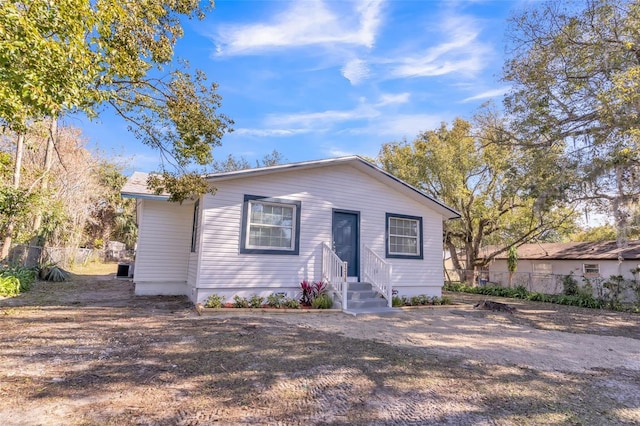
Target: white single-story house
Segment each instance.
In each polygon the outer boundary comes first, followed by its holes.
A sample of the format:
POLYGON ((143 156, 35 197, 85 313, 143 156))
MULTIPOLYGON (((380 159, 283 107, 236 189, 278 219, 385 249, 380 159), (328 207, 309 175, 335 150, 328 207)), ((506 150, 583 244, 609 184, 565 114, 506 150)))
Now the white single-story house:
POLYGON ((345 307, 349 282, 367 282, 390 303, 392 289, 405 296, 421 294, 440 296, 443 283, 442 240, 443 221, 460 217, 457 212, 358 156, 296 163, 207 175, 206 179, 217 191, 180 204, 167 201, 167 195, 156 195, 147 188, 147 174, 135 172, 122 189, 122 196, 136 199, 139 230, 134 272, 135 292, 139 295, 186 295, 195 303, 204 301, 212 294, 224 296, 228 301, 235 296, 249 297, 254 294, 266 297, 274 292, 294 297, 299 293, 301 280, 316 281, 323 280, 330 284, 339 307, 345 307))
MULTIPOLYGON (((569 275, 608 278, 612 275, 620 275, 627 279, 633 279, 634 275, 631 270, 640 267, 640 241, 628 241, 626 247, 618 247, 617 241, 591 242, 547 243, 525 244, 517 248, 518 257, 517 272, 542 273, 561 275, 569 275)), ((489 267, 489 271, 507 271, 507 252, 497 256, 489 267)))
MULTIPOLYGON (((631 271, 640 269, 640 241, 627 241, 626 247, 618 247, 617 241, 590 242, 548 243, 524 244, 517 248, 518 256, 516 278, 530 276, 533 283, 533 290, 554 293, 562 292, 561 278, 570 274, 579 281, 602 281, 607 280, 612 276, 620 276, 629 281, 638 279, 638 274, 631 271), (548 277, 556 277, 556 279, 548 279, 548 277)), ((488 280, 493 283, 504 284, 508 280, 507 253, 503 253, 495 258, 488 267, 488 280)))

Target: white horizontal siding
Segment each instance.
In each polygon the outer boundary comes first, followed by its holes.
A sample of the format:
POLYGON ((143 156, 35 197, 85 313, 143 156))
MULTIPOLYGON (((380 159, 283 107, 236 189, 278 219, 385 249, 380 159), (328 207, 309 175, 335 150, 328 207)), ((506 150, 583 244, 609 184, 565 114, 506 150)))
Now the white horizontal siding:
MULTIPOLYGON (((572 274, 575 276, 583 276, 583 264, 599 264, 600 276, 607 279, 612 275, 621 275, 626 279, 634 279, 633 274, 629 271, 639 265, 640 261, 626 261, 620 262, 611 259, 589 260, 539 260, 519 259, 518 264, 517 273, 529 273, 533 272, 533 263, 546 263, 551 264, 552 268, 551 273, 557 275, 567 275, 572 274)), ((508 271, 506 260, 500 259, 494 261, 489 267, 490 271, 496 272, 501 271, 505 272, 508 271)))
POLYGON ((442 260, 442 217, 428 207, 394 191, 389 187, 348 165, 299 171, 293 170, 275 174, 216 182, 217 191, 215 196, 205 195, 203 205, 202 248, 198 287, 212 289, 297 287, 301 279, 318 280, 321 276, 321 244, 332 240, 332 209, 360 211, 360 240, 384 258, 385 252, 385 216, 386 212, 423 217, 424 236, 424 260, 402 259, 387 259, 393 266, 395 286, 417 288, 412 293, 421 292, 438 293, 443 283, 442 260), (239 248, 242 206, 245 194, 301 201, 300 255, 275 255, 239 254, 239 248))
POLYGON ((193 205, 182 205, 165 201, 143 200, 142 207, 135 266, 135 281, 147 283, 151 282, 168 283, 186 283, 190 249, 193 205))

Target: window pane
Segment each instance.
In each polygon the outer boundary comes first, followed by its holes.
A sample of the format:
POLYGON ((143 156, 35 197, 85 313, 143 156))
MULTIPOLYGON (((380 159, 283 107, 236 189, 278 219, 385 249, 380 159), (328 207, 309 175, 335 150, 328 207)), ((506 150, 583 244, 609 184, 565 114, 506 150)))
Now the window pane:
POLYGON ((416 238, 408 237, 390 236, 389 249, 390 252, 396 254, 405 254, 414 255, 418 254, 418 243, 416 238))
POLYGON ((286 226, 292 226, 293 220, 293 208, 285 208, 284 210, 283 208, 283 213, 282 218, 281 225, 286 226))
POLYGON ((418 221, 410 219, 390 218, 389 229, 389 233, 392 235, 412 236, 414 237, 418 236, 418 221))
POLYGON ((418 220, 404 218, 390 217, 389 220, 389 252, 395 254, 418 255, 419 253, 418 243, 419 233, 419 224, 418 220))
POLYGON ((255 202, 252 202, 251 213, 251 224, 268 224, 278 226, 285 226, 290 227, 293 225, 294 207, 268 205, 255 202))
POLYGON ((534 263, 533 266, 533 271, 534 273, 543 274, 551 274, 552 272, 552 265, 549 263, 534 263))
MULTIPOLYGON (((256 221, 252 221, 249 226, 249 239, 248 244, 252 247, 275 248, 292 249, 293 221, 293 208, 263 205, 262 215, 256 221), (288 214, 289 218, 285 221, 282 217, 288 214)), ((252 219, 257 216, 252 213, 252 219)))
POLYGON ((599 264, 584 264, 583 266, 585 275, 586 274, 599 274, 599 264))

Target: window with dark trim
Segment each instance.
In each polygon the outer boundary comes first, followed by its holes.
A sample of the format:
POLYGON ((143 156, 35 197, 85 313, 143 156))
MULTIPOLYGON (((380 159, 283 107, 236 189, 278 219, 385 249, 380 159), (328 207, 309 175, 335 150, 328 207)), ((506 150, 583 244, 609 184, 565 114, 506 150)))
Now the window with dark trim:
POLYGON ((552 275, 552 263, 538 262, 537 263, 533 263, 533 274, 540 276, 552 275))
POLYGON ((244 199, 241 226, 240 253, 298 255, 299 251, 300 220, 301 202, 297 201, 250 195, 245 195, 244 199))
POLYGON ((583 274, 588 275, 595 276, 599 276, 600 274, 600 270, 599 265, 598 263, 586 264, 587 263, 583 264, 583 274))
POLYGON ((393 258, 418 259, 423 259, 423 234, 422 217, 404 215, 400 214, 386 213, 386 258, 393 258))
POLYGON ((198 230, 199 232, 199 200, 197 200, 194 205, 193 222, 192 226, 191 247, 191 252, 196 252, 199 239, 198 230))

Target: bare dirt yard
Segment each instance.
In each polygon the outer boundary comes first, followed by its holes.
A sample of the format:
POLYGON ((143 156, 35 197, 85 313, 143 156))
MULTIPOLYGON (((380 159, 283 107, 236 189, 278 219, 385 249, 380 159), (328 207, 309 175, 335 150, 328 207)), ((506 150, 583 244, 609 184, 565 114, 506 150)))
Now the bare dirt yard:
POLYGON ((388 315, 349 316, 341 313, 314 313, 292 314, 223 312, 198 315, 186 299, 175 297, 135 297, 130 281, 114 279, 115 264, 92 275, 81 270, 70 283, 37 283, 28 294, 0 300, 0 425, 206 425, 210 424, 331 425, 511 425, 534 424, 605 425, 640 423, 640 316, 628 314, 492 298, 517 307, 514 314, 473 310, 479 296, 452 294, 457 305, 407 310, 388 315))

